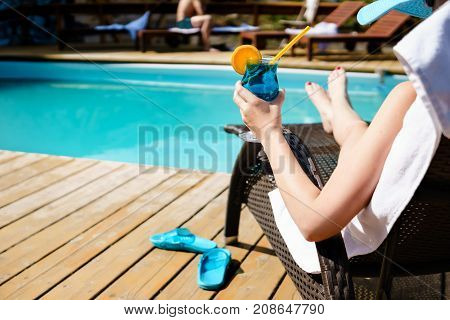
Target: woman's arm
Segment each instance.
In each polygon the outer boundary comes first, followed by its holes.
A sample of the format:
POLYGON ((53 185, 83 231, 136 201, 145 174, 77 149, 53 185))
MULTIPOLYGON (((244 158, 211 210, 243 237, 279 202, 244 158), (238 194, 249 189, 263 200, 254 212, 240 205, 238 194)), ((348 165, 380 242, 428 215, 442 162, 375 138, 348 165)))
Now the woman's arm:
POLYGON ((260 140, 268 157, 274 172, 275 178, 286 206, 295 222, 306 239, 310 241, 320 241, 336 234, 356 216, 369 202, 380 176, 384 163, 393 141, 402 125, 404 115, 415 98, 415 93, 409 82, 396 87, 386 99, 368 129, 355 144, 341 153, 338 165, 323 190, 319 191, 302 170, 281 132, 281 106, 284 100, 284 91, 273 103, 268 103, 256 97, 237 83, 234 101, 239 105, 244 121, 260 140))

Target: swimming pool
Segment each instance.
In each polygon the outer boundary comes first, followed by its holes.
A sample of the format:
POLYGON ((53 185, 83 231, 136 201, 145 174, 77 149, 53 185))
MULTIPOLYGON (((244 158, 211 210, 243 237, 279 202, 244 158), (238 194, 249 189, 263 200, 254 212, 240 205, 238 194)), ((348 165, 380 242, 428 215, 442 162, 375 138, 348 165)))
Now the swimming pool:
MULTIPOLYGON (((233 85, 240 77, 228 67, 192 65, 106 64, 63 62, 40 62, 4 61, 0 64, 0 149, 138 163, 175 167, 229 172, 241 145, 241 140, 224 133, 221 128, 228 123, 241 123, 240 115, 232 101, 233 85)), ((315 81, 325 85, 328 72, 279 69, 279 84, 287 90, 283 119, 287 123, 310 123, 319 121, 319 115, 307 98, 303 88, 305 81, 315 81)), ((397 83, 405 79, 401 76, 387 76, 382 85, 375 74, 349 74, 349 96, 357 111, 367 120, 371 119, 389 90, 397 83)))

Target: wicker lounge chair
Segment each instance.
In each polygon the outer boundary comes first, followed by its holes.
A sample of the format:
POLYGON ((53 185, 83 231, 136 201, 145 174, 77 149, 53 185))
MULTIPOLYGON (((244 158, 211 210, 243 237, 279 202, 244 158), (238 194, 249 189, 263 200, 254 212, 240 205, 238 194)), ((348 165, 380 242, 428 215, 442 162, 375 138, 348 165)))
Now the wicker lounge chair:
MULTIPOLYGON (((226 242, 230 244, 237 241, 241 205, 246 204, 262 228, 276 253, 304 299, 328 299, 381 298, 385 294, 389 299, 393 277, 408 276, 408 272, 418 275, 441 273, 441 296, 445 291, 445 271, 450 271, 450 223, 448 190, 450 190, 450 140, 443 138, 427 173, 412 199, 398 220, 384 243, 373 253, 348 259, 341 235, 316 243, 317 252, 321 267, 321 274, 308 274, 297 266, 275 224, 272 208, 267 194, 276 187, 274 178, 267 160, 259 144, 245 143, 235 163, 231 180, 225 226, 226 242), (353 277, 379 277, 376 290, 355 290, 353 277)), ((319 186, 326 183, 336 165, 339 152, 339 148, 332 136, 325 133, 320 124, 292 125, 286 127, 293 133, 285 134, 293 151, 302 167, 314 183, 319 186), (301 142, 305 141, 307 146, 301 142)), ((244 126, 226 126, 225 131, 236 134, 244 130, 244 126)))
POLYGON ((408 15, 395 11, 391 11, 376 22, 366 31, 364 33, 356 34, 347 34, 325 35, 321 36, 319 35, 306 38, 307 44, 307 57, 310 62, 313 57, 313 51, 314 43, 335 42, 345 44, 347 48, 354 48, 357 42, 368 42, 368 52, 375 53, 374 51, 380 50, 380 44, 391 40, 394 35, 406 22, 409 18, 408 15))
MULTIPOLYGON (((346 1, 339 4, 337 8, 335 9, 321 21, 326 22, 333 23, 340 27, 359 11, 358 10, 364 6, 364 2, 360 1, 346 1)), ((283 30, 284 31, 259 31, 241 32, 241 43, 250 43, 260 49, 264 49, 265 45, 265 41, 268 39, 281 39, 288 38, 291 36, 283 30)))

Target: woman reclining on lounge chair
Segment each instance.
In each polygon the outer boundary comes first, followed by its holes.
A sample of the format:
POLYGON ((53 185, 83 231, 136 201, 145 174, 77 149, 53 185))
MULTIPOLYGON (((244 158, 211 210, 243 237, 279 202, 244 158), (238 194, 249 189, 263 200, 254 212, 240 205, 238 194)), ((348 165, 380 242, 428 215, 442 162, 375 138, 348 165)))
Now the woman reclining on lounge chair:
MULTIPOLYGON (((308 82, 305 86, 307 93, 321 115, 324 130, 332 134, 341 148, 338 165, 325 186, 321 191, 312 183, 301 168, 282 134, 281 126, 281 110, 285 95, 284 89, 275 100, 269 103, 256 97, 238 82, 235 89, 234 102, 238 105, 244 122, 255 134, 261 142, 268 157, 284 202, 294 221, 306 240, 318 242, 336 234, 348 224, 370 201, 379 181, 385 162, 395 138, 402 127, 404 117, 416 98, 416 92, 410 82, 405 82, 398 85, 388 95, 370 125, 366 124, 353 109, 347 95, 345 70, 338 66, 328 77, 328 92, 315 83, 308 82)), ((434 9, 444 4, 447 0, 435 0, 434 9)))

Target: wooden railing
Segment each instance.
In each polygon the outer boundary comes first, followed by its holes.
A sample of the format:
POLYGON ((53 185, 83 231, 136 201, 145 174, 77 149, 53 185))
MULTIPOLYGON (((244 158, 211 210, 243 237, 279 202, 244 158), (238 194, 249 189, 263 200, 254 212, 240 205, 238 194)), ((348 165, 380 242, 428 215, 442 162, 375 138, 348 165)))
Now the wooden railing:
MULTIPOLYGON (((139 14, 149 10, 153 13, 176 13, 177 2, 152 2, 150 3, 120 3, 76 4, 57 4, 40 6, 32 5, 21 6, 15 9, 25 16, 36 15, 44 15, 42 16, 55 15, 57 16, 70 14, 74 15, 81 14, 85 15, 122 14, 139 14)), ((205 5, 205 11, 210 14, 226 14, 233 13, 253 15, 253 24, 258 24, 259 15, 270 14, 286 14, 296 15, 303 5, 303 2, 227 2, 207 2, 205 5)), ((338 4, 330 2, 322 2, 318 10, 319 14, 329 14, 338 4)), ((0 11, 0 19, 17 18, 20 17, 15 11, 11 9, 0 11)))

